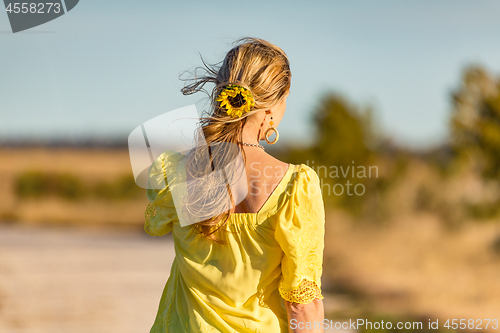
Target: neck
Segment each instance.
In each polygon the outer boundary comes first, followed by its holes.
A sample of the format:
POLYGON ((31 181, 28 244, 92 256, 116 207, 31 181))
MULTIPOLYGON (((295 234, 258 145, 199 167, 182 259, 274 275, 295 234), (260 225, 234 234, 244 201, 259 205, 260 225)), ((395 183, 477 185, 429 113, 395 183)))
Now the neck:
POLYGON ((247 120, 242 130, 242 141, 248 143, 259 144, 260 138, 257 137, 260 135, 261 139, 265 128, 265 123, 261 128, 261 124, 265 121, 265 114, 256 114, 246 119, 247 120), (261 133, 259 134, 259 129, 261 129, 261 133))

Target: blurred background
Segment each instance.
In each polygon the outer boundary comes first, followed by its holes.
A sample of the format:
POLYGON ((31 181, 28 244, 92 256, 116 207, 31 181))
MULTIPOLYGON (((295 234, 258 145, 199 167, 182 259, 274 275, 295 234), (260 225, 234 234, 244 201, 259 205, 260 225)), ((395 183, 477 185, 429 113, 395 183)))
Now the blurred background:
POLYGON ((200 111, 206 107, 206 96, 182 96, 180 76, 202 64, 200 54, 210 63, 220 62, 236 38, 247 36, 263 38, 281 47, 291 59, 292 86, 278 144, 267 149, 278 158, 293 163, 305 163, 315 169, 321 178, 327 215, 323 281, 326 317, 333 320, 422 321, 439 319, 441 329, 447 319, 482 319, 481 329, 486 329, 485 319, 500 319, 500 89, 500 3, 493 1, 376 1, 327 1, 315 3, 273 2, 217 2, 203 3, 152 1, 108 1, 104 2, 82 1, 69 13, 53 21, 13 35, 6 14, 0 16, 0 332, 149 332, 174 254, 170 236, 150 237, 143 231, 146 191, 135 185, 127 149, 127 134, 147 120, 180 107, 195 103, 200 111))

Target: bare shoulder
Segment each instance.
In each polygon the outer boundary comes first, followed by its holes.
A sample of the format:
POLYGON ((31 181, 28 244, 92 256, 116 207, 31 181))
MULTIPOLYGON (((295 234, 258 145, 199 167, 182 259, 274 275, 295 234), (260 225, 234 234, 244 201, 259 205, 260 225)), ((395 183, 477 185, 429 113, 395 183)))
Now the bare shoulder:
POLYGON ((290 164, 282 161, 267 153, 263 152, 261 154, 255 155, 249 160, 249 164, 250 168, 254 170, 265 171, 275 174, 279 178, 279 174, 284 175, 288 169, 290 164))
POLYGON ((273 165, 275 168, 284 170, 285 171, 287 170, 290 164, 291 163, 287 163, 280 160, 271 155, 267 154, 269 157, 270 161, 270 165, 273 165))

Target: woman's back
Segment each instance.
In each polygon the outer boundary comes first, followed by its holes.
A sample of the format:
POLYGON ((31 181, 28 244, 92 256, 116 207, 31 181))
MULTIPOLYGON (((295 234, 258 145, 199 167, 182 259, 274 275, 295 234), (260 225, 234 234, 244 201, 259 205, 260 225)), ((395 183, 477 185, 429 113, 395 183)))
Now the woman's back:
POLYGON ((235 206, 235 213, 253 213, 257 212, 262 208, 277 186, 285 176, 290 164, 282 162, 261 150, 249 147, 243 148, 246 159, 245 164, 246 179, 247 181, 248 194, 245 199, 235 206))
MULTIPOLYGON (((172 198, 168 190, 148 190, 148 197, 151 201, 149 209, 155 212, 146 218, 145 230, 149 235, 160 236, 172 231, 176 255, 169 279, 162 295, 156 319, 151 332, 288 332, 287 315, 284 300, 299 303, 307 303, 314 299, 321 298, 320 283, 323 245, 324 217, 322 198, 316 173, 305 165, 288 165, 283 175, 258 211, 232 213, 217 235, 225 244, 209 241, 190 226, 183 227, 178 223, 172 198)), ((150 178, 167 173, 169 168, 176 168, 175 163, 169 163, 162 154, 150 169, 150 178)), ((276 162, 276 170, 283 166, 276 162)), ((256 168, 251 172, 263 171, 256 168)), ((248 206, 255 206, 251 201, 248 206)))

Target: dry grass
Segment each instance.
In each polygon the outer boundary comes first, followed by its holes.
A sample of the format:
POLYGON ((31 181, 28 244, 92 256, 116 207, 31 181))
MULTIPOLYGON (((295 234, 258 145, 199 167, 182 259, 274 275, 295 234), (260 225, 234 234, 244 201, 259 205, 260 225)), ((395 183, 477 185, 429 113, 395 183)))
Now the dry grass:
POLYGON ((404 175, 381 195, 380 205, 385 213, 382 223, 366 223, 340 211, 330 211, 327 218, 324 279, 325 287, 344 295, 348 301, 345 308, 339 307, 335 310, 339 316, 350 316, 362 313, 408 315, 419 318, 439 318, 442 323, 448 319, 497 319, 500 312, 500 255, 492 250, 492 245, 500 235, 500 225, 497 219, 475 221, 466 215, 463 203, 494 198, 499 190, 468 171, 448 178, 441 177, 436 169, 422 161, 414 160, 409 163, 404 175))
POLYGON ((23 172, 33 170, 45 172, 72 173, 85 182, 112 180, 123 175, 132 175, 128 150, 81 149, 56 149, 38 148, 12 149, 2 148, 0 152, 0 180, 2 185, 0 189, 0 220, 11 220, 34 224, 86 224, 139 225, 143 223, 144 210, 148 202, 146 196, 138 199, 111 201, 92 198, 80 201, 72 201, 55 198, 29 199, 22 199, 17 197, 14 190, 16 177, 23 172))
POLYGON ((351 302, 344 307, 333 309, 341 316, 357 315, 366 311, 376 314, 386 314, 409 315, 421 318, 439 318, 443 323, 447 319, 497 319, 500 312, 500 256, 492 250, 491 245, 500 232, 499 223, 466 223, 457 229, 451 230, 438 218, 431 214, 421 214, 401 215, 391 223, 376 226, 356 223, 348 216, 339 212, 330 212, 327 219, 326 236, 324 284, 327 289, 346 294, 351 302))

